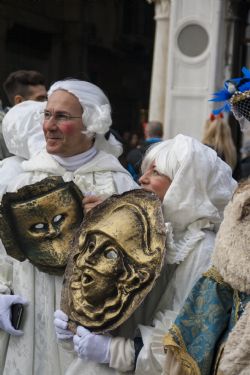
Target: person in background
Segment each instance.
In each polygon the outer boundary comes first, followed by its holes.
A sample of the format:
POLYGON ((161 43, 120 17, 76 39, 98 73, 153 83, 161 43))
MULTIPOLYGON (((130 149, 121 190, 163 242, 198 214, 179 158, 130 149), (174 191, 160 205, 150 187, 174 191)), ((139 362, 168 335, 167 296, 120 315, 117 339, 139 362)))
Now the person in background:
POLYGON ((2 126, 4 144, 11 156, 7 157, 0 161, 0 174, 1 178, 0 185, 0 199, 5 192, 8 184, 13 182, 21 172, 23 174, 22 162, 29 159, 46 147, 46 144, 42 128, 40 112, 44 111, 47 102, 39 102, 28 100, 20 103, 12 107, 5 115, 2 126))
MULTIPOLYGON (((10 73, 3 84, 3 88, 5 93, 8 98, 10 105, 13 106, 27 100, 42 101, 46 101, 47 97, 47 92, 45 84, 45 78, 40 72, 32 70, 18 70, 10 73)), ((0 156, 0 160, 11 156, 6 147, 4 140, 2 136, 2 120, 0 117, 0 145, 1 151, 0 156)), ((5 111, 1 113, 5 113, 5 111)), ((5 116, 1 116, 2 118, 5 116)))
POLYGON ((230 126, 228 124, 224 119, 223 114, 215 115, 211 114, 209 119, 205 122, 204 132, 202 140, 202 143, 212 148, 217 152, 218 156, 228 164, 233 170, 236 166, 237 160, 237 155, 236 148, 233 142, 230 126))
POLYGON ((140 141, 139 134, 137 133, 132 133, 129 140, 129 148, 131 149, 138 146, 138 145, 140 141))
POLYGON ((5 144, 2 132, 2 121, 6 113, 3 108, 2 106, 2 102, 0 99, 0 160, 2 160, 7 157, 12 155, 8 152, 8 150, 5 144))
MULTIPOLYGON (((147 299, 117 331, 115 335, 96 335, 85 329, 79 328, 75 337, 67 328, 67 316, 60 310, 55 313, 55 328, 58 339, 63 342, 65 338, 68 343, 75 344, 75 350, 79 358, 73 361, 66 375, 85 374, 119 374, 123 372, 142 375, 162 374, 165 361, 163 346, 163 337, 178 313, 191 289, 202 273, 209 268, 211 255, 217 230, 222 220, 224 207, 230 199, 237 184, 233 179, 231 168, 217 156, 216 152, 193 138, 179 134, 172 139, 160 142, 152 146, 145 155, 142 165, 142 175, 139 181, 143 189, 153 192, 160 198, 169 240, 167 244, 166 260, 159 281, 150 293, 147 299)), ((91 201, 93 210, 94 196, 91 201)), ((89 202, 85 198, 85 206, 89 202)))
POLYGON ((40 72, 32 70, 19 70, 11 73, 9 75, 6 79, 3 84, 3 88, 11 106, 13 106, 26 100, 43 101, 47 101, 47 92, 45 84, 45 78, 40 72))
POLYGON ((138 181, 140 174, 140 170, 143 157, 148 148, 153 144, 162 141, 163 131, 163 127, 161 122, 155 121, 150 121, 144 124, 144 141, 128 152, 127 157, 127 168, 133 177, 135 181, 138 181))
MULTIPOLYGON (((110 103, 103 91, 97 86, 85 81, 71 79, 56 82, 48 89, 48 103, 39 103, 28 101, 19 104, 10 109, 3 121, 3 127, 5 139, 10 149, 20 160, 21 171, 14 177, 7 179, 8 169, 0 170, 0 188, 1 194, 17 191, 21 187, 33 184, 51 176, 61 176, 65 182, 73 181, 84 195, 94 192, 103 197, 133 189, 138 187, 128 172, 121 166, 116 157, 103 151, 96 149, 94 145, 96 134, 103 136, 109 129, 112 123, 110 103), (30 155, 29 132, 33 126, 39 126, 39 122, 43 126, 46 148, 30 155), (22 118, 23 122, 16 123, 16 112, 22 106, 18 118, 22 118), (33 110, 29 106, 35 103, 33 110), (43 107, 38 111, 39 104, 43 107), (2 178, 2 171, 6 179, 2 178)), ((53 324, 53 314, 59 305, 63 277, 48 274, 39 270, 27 260, 20 262, 6 255, 5 249, 0 245, 0 367, 3 375, 12 375, 18 373, 24 375, 64 375, 69 363, 76 357, 76 353, 68 353, 57 345, 53 324), (11 324, 11 305, 18 302, 29 303, 25 308, 23 332, 19 330, 15 330, 11 324)), ((11 165, 9 170, 11 174, 11 165)))

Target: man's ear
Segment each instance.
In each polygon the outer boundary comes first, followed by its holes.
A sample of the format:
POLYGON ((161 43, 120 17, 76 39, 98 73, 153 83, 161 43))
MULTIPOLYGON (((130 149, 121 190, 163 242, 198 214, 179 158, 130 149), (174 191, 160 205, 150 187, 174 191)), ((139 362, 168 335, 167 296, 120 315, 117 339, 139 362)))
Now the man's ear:
POLYGON ((24 101, 25 101, 24 97, 20 95, 15 95, 14 100, 14 105, 16 105, 24 101))

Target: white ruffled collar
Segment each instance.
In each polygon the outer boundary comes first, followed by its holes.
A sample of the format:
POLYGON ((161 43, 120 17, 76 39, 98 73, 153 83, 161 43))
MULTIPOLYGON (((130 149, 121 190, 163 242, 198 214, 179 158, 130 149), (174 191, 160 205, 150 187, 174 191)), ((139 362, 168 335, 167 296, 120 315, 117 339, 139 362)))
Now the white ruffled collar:
POLYGON ((61 157, 57 155, 51 155, 53 159, 54 159, 63 167, 68 171, 74 171, 76 170, 87 163, 94 158, 97 153, 97 150, 93 147, 83 153, 79 154, 69 157, 61 157))
POLYGON ((194 248, 197 243, 202 240, 205 236, 204 229, 214 230, 214 225, 210 223, 207 219, 202 219, 196 221, 188 226, 184 232, 180 233, 174 233, 171 223, 165 223, 166 228, 167 232, 167 253, 166 258, 168 264, 177 264, 181 263, 194 248))

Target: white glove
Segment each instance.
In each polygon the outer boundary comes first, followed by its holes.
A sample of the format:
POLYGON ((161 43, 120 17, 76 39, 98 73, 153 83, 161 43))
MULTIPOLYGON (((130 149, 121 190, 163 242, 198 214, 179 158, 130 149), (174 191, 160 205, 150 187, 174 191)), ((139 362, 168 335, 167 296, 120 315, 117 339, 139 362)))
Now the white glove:
POLYGON ((94 334, 85 328, 78 325, 77 329, 77 333, 73 339, 74 345, 74 349, 77 353, 80 358, 83 359, 93 361, 99 363, 110 363, 110 349, 111 337, 107 336, 94 334))
POLYGON ((0 329, 12 335, 17 336, 21 336, 24 332, 20 330, 16 330, 13 326, 11 322, 11 305, 19 303, 25 305, 29 302, 27 300, 18 295, 0 295, 0 329))
POLYGON ((54 313, 54 323, 56 335, 58 340, 65 340, 72 339, 73 337, 73 333, 69 330, 67 329, 68 325, 68 317, 64 312, 60 310, 56 310, 54 313))

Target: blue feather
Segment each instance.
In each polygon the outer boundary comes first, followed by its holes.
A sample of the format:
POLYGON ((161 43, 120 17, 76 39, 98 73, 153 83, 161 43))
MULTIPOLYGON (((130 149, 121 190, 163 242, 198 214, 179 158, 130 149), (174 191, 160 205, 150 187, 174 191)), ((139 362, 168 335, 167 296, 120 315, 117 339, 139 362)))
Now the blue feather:
POLYGON ((250 69, 249 71, 246 67, 242 67, 242 72, 244 76, 240 78, 234 78, 227 80, 224 84, 224 88, 214 93, 213 94, 213 98, 208 100, 214 102, 224 102, 224 105, 221 107, 212 111, 213 114, 216 115, 220 114, 222 112, 230 112, 231 110, 231 105, 229 101, 230 98, 234 95, 235 91, 245 92, 246 91, 250 90, 250 69))
POLYGON ((219 90, 220 91, 214 93, 213 96, 214 96, 213 98, 208 101, 211 101, 218 102, 227 100, 231 98, 232 94, 230 93, 225 89, 223 89, 219 90))
POLYGON ((244 83, 238 86, 238 90, 242 92, 249 91, 250 89, 250 81, 246 82, 244 82, 244 83))
POLYGON ((227 102, 224 106, 217 109, 215 109, 211 112, 215 115, 217 115, 221 113, 222 112, 230 112, 231 108, 231 105, 228 103, 227 102))
POLYGON ((243 76, 250 79, 250 71, 245 67, 242 68, 242 73, 245 75, 243 76))
POLYGON ((215 109, 211 112, 215 115, 217 115, 221 113, 222 111, 223 113, 224 106, 218 109, 215 109))

